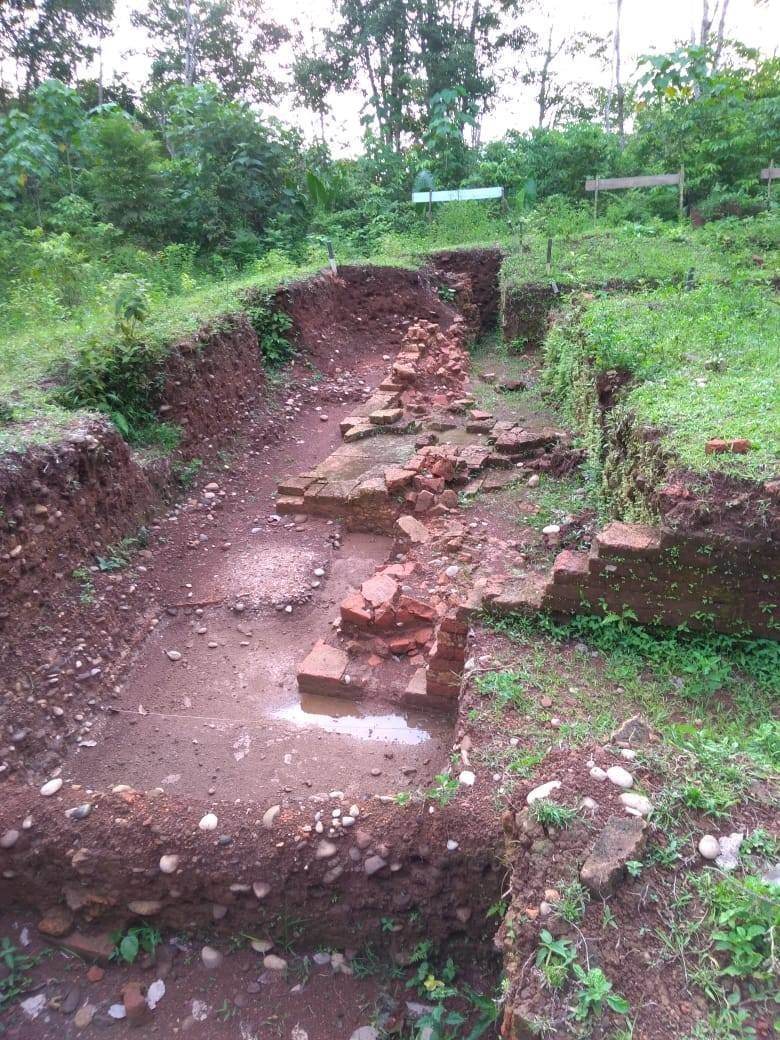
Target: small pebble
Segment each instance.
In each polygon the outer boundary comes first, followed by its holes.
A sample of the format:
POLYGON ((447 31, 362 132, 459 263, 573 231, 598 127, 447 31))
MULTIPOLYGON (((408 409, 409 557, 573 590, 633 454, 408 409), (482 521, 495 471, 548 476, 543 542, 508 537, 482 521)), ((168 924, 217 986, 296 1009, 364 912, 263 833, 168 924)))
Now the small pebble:
POLYGON ((705 833, 699 841, 698 846, 699 853, 704 859, 713 860, 717 858, 720 853, 720 844, 717 837, 705 833))
POLYGON ((213 813, 207 813, 200 819, 198 826, 203 831, 215 831, 218 825, 218 817, 213 813))

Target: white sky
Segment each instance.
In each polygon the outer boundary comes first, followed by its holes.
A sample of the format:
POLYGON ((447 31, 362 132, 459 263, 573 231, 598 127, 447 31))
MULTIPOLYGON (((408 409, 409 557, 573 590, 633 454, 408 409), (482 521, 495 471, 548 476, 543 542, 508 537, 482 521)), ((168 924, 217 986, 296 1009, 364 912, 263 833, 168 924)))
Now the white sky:
MULTIPOLYGON (((670 50, 677 41, 688 40, 700 25, 702 0, 623 0, 622 45, 624 80, 633 73, 636 58, 645 52, 670 50)), ((585 29, 604 36, 614 27, 615 0, 538 0, 539 9, 527 13, 521 20, 538 31, 552 18, 556 35, 585 29)), ((770 54, 780 49, 780 0, 770 0, 759 6, 752 0, 730 0, 725 34, 770 54)), ((106 42, 104 56, 105 73, 107 81, 114 70, 125 72, 131 85, 139 86, 146 76, 147 62, 143 55, 145 36, 130 25, 130 12, 144 6, 143 0, 117 0, 118 26, 113 38, 106 42)), ((494 109, 484 120, 482 140, 498 139, 509 129, 523 130, 535 124, 535 110, 530 88, 516 81, 505 83, 494 109)), ((326 124, 326 134, 334 154, 356 153, 360 138, 359 116, 362 99, 358 92, 333 98, 332 115, 326 124)), ((334 24, 332 0, 265 0, 265 12, 273 19, 311 35, 311 26, 326 26, 334 24)), ((291 98, 285 98, 272 110, 280 119, 300 125, 310 137, 319 126, 310 113, 294 108, 291 98)), ((584 59, 568 59, 568 77, 577 80, 592 80, 599 74, 589 61, 584 59)), ((290 58, 289 51, 278 56, 282 64, 290 58)))

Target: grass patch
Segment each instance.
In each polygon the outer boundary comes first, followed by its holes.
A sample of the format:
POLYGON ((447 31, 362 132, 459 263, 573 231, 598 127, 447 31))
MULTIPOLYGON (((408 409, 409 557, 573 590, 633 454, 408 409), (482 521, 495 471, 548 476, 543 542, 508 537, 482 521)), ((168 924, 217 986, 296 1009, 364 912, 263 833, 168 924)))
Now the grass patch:
POLYGON ((594 288, 612 283, 633 285, 683 284, 692 269, 698 280, 725 281, 738 276, 768 282, 779 272, 780 220, 775 214, 762 214, 745 220, 723 222, 700 229, 660 223, 646 224, 627 223, 619 227, 594 227, 586 232, 554 236, 551 271, 546 270, 546 235, 534 235, 517 242, 504 265, 502 280, 505 291, 532 282, 553 282, 562 287, 580 286, 594 288), (764 262, 762 267, 756 267, 753 257, 759 251, 764 262))
POLYGON ((559 830, 565 829, 573 822, 577 815, 576 810, 547 799, 539 799, 531 805, 531 815, 538 823, 546 828, 550 827, 559 830))
POLYGON ((547 615, 541 614, 534 617, 514 616, 490 619, 490 625, 516 639, 524 639, 534 634, 542 634, 554 642, 573 640, 585 641, 606 656, 605 668, 614 680, 621 681, 639 678, 644 669, 649 669, 655 679, 672 681, 671 685, 691 700, 704 701, 718 691, 730 691, 738 696, 746 678, 756 685, 754 692, 764 693, 770 701, 780 693, 780 644, 770 640, 745 638, 719 633, 705 634, 691 632, 683 628, 674 629, 639 625, 626 615, 578 615, 562 623, 547 615))
POLYGON ((601 436, 606 443, 592 445, 592 462, 603 458, 610 447, 608 441, 625 427, 624 418, 635 417, 636 424, 662 430, 661 446, 684 466, 701 473, 717 470, 763 480, 775 472, 780 444, 777 432, 777 415, 780 408, 780 307, 764 287, 705 284, 691 291, 664 289, 644 294, 595 300, 573 319, 557 324, 545 345, 545 381, 569 418, 588 423, 587 413, 598 407, 594 384, 600 374, 614 370, 627 373, 631 381, 610 412, 601 436), (705 454, 705 444, 710 437, 747 438, 753 447, 746 455, 705 454))
POLYGON ((540 530, 551 524, 563 525, 570 522, 586 509, 595 509, 597 505, 592 485, 586 480, 586 475, 579 470, 575 475, 557 478, 540 473, 540 481, 534 494, 534 501, 538 508, 538 512, 519 518, 520 523, 540 530))

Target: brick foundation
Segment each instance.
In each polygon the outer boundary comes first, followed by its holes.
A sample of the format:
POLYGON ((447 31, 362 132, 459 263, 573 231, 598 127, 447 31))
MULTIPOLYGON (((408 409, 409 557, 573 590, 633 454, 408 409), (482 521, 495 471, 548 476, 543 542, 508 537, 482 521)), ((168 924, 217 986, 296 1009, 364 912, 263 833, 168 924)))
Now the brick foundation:
POLYGON ((632 612, 640 622, 676 626, 684 624, 698 630, 711 628, 728 633, 750 633, 772 639, 780 639, 780 550, 768 551, 766 545, 754 548, 749 541, 682 533, 663 528, 613 522, 600 532, 589 554, 565 550, 557 556, 550 581, 543 592, 539 606, 554 613, 575 614, 584 611, 632 612))

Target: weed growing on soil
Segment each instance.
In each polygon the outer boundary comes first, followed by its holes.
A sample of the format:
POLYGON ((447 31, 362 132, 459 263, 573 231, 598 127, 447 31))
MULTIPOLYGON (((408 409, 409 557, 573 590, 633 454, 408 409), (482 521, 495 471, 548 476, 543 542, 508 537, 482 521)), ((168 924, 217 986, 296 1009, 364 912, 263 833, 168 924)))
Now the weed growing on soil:
POLYGON ((121 570, 129 564, 134 553, 148 545, 149 534, 146 528, 142 527, 136 536, 129 536, 122 539, 117 545, 109 547, 108 555, 104 557, 100 556, 96 557, 98 567, 101 572, 111 572, 121 570))
POLYGON ((568 882, 561 881, 557 887, 561 897, 555 906, 557 915, 571 924, 578 924, 583 918, 590 899, 588 891, 579 880, 575 879, 568 882))
POLYGON ((157 947, 163 941, 159 930, 150 925, 139 925, 132 927, 125 932, 118 932, 111 936, 115 947, 111 958, 133 964, 141 952, 153 955, 157 947))
MULTIPOLYGON (((563 525, 571 523, 577 515, 586 510, 595 510, 596 500, 593 487, 586 479, 586 471, 578 471, 574 476, 553 478, 543 475, 535 494, 534 499, 538 512, 518 518, 518 522, 540 530, 551 524, 563 525)), ((583 546, 588 546, 586 541, 583 546)))
POLYGON ((522 713, 528 713, 532 707, 532 701, 525 689, 523 678, 518 671, 502 671, 500 672, 490 672, 477 676, 475 680, 477 690, 482 696, 490 697, 495 705, 500 709, 510 706, 522 713))
POLYGON ((440 807, 444 807, 452 801, 458 793, 459 785, 457 778, 448 773, 441 773, 434 776, 434 785, 425 792, 425 797, 436 802, 440 807))
POLYGON ((87 567, 80 567, 73 570, 72 577, 81 585, 80 601, 82 604, 87 605, 93 602, 95 597, 95 588, 92 574, 87 567))
POLYGON ((32 980, 27 974, 41 959, 48 951, 36 956, 26 954, 15 946, 8 937, 4 936, 0 940, 0 965, 3 969, 0 973, 0 1012, 4 1011, 13 1001, 25 993, 32 984, 32 980))
POLYGON ((465 983, 461 986, 456 984, 457 966, 451 957, 438 967, 433 943, 427 939, 417 944, 411 956, 413 973, 406 983, 407 988, 415 989, 420 998, 433 1005, 416 1023, 415 1037, 427 1037, 432 1040, 478 1040, 494 1026, 499 1012, 499 1005, 492 999, 476 991, 465 983), (470 1016, 454 1008, 446 1002, 459 999, 469 1005, 477 1015, 470 1016), (473 1024, 469 1030, 465 1031, 470 1018, 473 1024))
POLYGON ((539 799, 531 806, 531 814, 536 821, 545 828, 552 828, 559 830, 567 828, 577 816, 576 810, 547 799, 539 799))
POLYGON ((554 990, 562 988, 569 976, 571 967, 577 957, 571 940, 563 938, 555 939, 547 929, 542 929, 539 938, 539 945, 536 955, 535 965, 542 973, 548 986, 554 990))
POLYGON ((607 1008, 619 1014, 628 1014, 630 1006, 627 1000, 614 991, 611 981, 606 977, 600 968, 583 969, 579 964, 574 963, 573 968, 575 976, 578 981, 577 1003, 574 1013, 575 1020, 584 1021, 591 1014, 598 1016, 607 1008))
POLYGON ((662 960, 679 961, 690 985, 697 987, 717 1009, 709 1015, 706 1028, 701 1022, 690 1035, 691 1040, 732 1040, 756 1036, 746 1025, 748 1005, 760 1005, 776 999, 775 981, 779 967, 777 949, 780 932, 780 902, 771 885, 752 873, 737 875, 706 870, 678 875, 675 880, 674 897, 668 904, 670 917, 656 934, 661 943, 662 960))
POLYGON ((185 462, 175 463, 173 469, 177 480, 180 486, 185 489, 191 487, 203 465, 203 461, 198 458, 194 458, 185 462))

